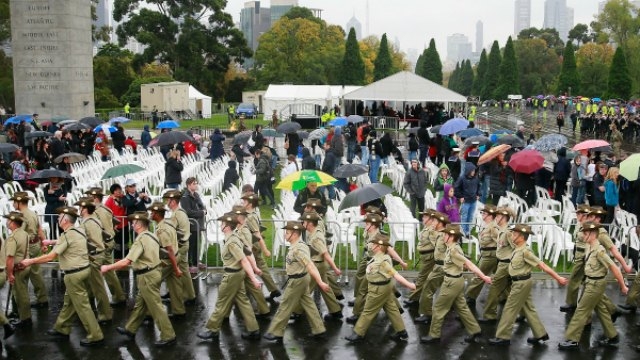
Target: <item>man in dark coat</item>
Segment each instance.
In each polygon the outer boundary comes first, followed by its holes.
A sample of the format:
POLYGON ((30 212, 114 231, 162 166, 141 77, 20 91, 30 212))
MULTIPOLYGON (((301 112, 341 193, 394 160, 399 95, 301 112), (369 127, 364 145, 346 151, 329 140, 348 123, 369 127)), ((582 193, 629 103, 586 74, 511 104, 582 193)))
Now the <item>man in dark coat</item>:
POLYGON ((562 196, 565 195, 567 183, 568 178, 569 180, 571 169, 571 165, 570 161, 566 158, 566 148, 562 148, 557 151, 558 160, 554 168, 555 191, 554 196, 555 200, 562 202, 562 196))
POLYGON ((319 199, 322 205, 322 209, 318 208, 317 212, 323 215, 326 213, 328 202, 326 198, 322 192, 318 190, 318 184, 314 182, 307 183, 307 187, 301 190, 296 199, 294 205, 294 210, 300 214, 304 213, 304 209, 308 199, 312 198, 319 199))
POLYGON ((124 129, 120 123, 117 122, 113 125, 116 127, 117 131, 113 132, 111 135, 114 148, 121 154, 123 149, 125 145, 126 135, 125 137, 124 129))
MULTIPOLYGON (((328 142, 324 144, 325 154, 325 158, 322 164, 321 171, 322 171, 332 176, 336 168, 340 165, 339 160, 331 146, 328 142)), ((335 189, 333 185, 328 185, 327 187, 328 195, 329 199, 335 199, 335 189)))
POLYGON ((198 192, 198 183, 195 177, 189 177, 186 181, 187 188, 183 193, 180 203, 181 208, 185 211, 190 221, 189 254, 188 252, 189 263, 192 268, 190 272, 194 272, 198 269, 193 268, 198 265, 199 260, 198 245, 198 241, 200 234, 205 228, 205 222, 206 208, 198 192))

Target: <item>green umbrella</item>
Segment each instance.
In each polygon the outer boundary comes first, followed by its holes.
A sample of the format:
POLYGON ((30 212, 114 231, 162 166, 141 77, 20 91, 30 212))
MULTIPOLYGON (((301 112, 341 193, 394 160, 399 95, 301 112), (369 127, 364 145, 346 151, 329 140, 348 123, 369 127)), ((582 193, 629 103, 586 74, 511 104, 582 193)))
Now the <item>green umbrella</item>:
POLYGON ((630 181, 635 181, 639 178, 640 160, 640 153, 635 153, 637 154, 633 154, 620 163, 620 175, 626 179, 630 181))
POLYGON ((336 179, 329 175, 321 171, 315 170, 302 170, 291 174, 282 179, 277 186, 278 189, 295 190, 300 190, 305 188, 309 182, 317 183, 319 187, 329 185, 337 181, 336 179))
POLYGON ((102 177, 102 180, 120 177, 120 176, 124 176, 135 173, 146 170, 144 168, 138 165, 134 164, 121 164, 110 168, 106 171, 102 177))

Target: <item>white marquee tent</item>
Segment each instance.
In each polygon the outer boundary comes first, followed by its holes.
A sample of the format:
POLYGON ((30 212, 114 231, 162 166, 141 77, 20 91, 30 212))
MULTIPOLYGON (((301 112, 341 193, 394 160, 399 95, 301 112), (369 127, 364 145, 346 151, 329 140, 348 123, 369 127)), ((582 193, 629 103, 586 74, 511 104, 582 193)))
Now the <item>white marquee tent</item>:
POLYGON ((203 94, 196 89, 195 87, 190 85, 188 93, 189 99, 189 108, 193 113, 197 115, 201 114, 203 118, 210 118, 212 113, 211 108, 212 103, 211 101, 211 97, 203 94))
POLYGON ((340 105, 340 100, 343 95, 361 87, 357 86, 345 86, 319 85, 277 85, 271 84, 268 88, 264 96, 264 109, 265 119, 271 119, 271 115, 274 109, 279 113, 288 115, 295 114, 314 114, 316 106, 331 108, 335 105, 340 105))

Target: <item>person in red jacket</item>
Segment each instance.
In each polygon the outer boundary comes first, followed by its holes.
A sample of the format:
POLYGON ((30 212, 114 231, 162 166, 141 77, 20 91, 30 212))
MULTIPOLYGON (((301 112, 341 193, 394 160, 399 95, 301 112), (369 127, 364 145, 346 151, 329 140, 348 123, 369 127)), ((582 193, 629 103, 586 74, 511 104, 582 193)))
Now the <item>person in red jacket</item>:
POLYGON ((115 239, 114 258, 119 259, 126 257, 126 247, 129 242, 129 235, 127 226, 126 208, 123 206, 122 201, 124 194, 121 186, 117 183, 110 186, 110 197, 106 200, 105 205, 107 207, 112 211, 114 218, 118 219, 120 222, 114 225, 115 234, 114 239, 115 239))

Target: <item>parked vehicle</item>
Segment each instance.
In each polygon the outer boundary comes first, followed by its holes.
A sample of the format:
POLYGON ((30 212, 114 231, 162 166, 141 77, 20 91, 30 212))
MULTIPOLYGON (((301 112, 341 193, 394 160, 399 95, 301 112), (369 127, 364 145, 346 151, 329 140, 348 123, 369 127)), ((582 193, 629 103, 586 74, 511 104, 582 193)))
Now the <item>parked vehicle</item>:
POLYGON ((258 113, 257 106, 252 103, 242 103, 237 107, 236 112, 236 116, 238 117, 249 118, 256 118, 258 113))

